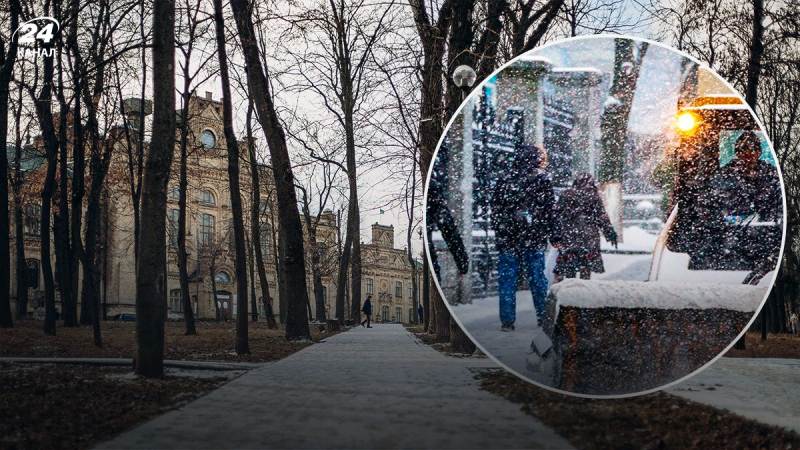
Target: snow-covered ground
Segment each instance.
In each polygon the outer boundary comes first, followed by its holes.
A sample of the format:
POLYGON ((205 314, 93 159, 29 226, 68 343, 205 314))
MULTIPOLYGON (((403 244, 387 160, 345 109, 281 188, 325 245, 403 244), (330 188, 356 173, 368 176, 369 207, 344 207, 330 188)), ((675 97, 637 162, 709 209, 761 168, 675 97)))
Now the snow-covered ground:
POLYGON ((666 392, 715 407, 722 408, 763 423, 781 426, 800 433, 800 359, 761 359, 739 358, 721 358, 706 369, 689 379, 665 390, 666 392))

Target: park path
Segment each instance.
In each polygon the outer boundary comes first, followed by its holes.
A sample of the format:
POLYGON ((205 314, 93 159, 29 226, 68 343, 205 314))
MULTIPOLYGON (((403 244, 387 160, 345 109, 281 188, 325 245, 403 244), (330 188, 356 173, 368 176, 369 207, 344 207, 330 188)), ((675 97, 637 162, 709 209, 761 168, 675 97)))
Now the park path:
POLYGON ((261 365, 207 395, 124 433, 115 439, 102 444, 100 448, 465 448, 571 448, 568 442, 505 399, 480 390, 473 371, 497 367, 488 359, 447 357, 420 342, 401 325, 377 324, 371 329, 359 327, 331 337, 277 362, 261 365))

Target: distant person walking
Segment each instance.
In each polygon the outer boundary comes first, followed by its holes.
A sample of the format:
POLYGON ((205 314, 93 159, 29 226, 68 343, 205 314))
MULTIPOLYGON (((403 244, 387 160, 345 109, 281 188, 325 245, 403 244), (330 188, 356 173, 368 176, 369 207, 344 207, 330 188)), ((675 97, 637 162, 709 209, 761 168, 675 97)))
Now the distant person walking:
POLYGON ((604 267, 600 251, 600 229, 612 246, 617 247, 617 235, 603 206, 594 178, 588 172, 582 172, 576 178, 571 187, 565 190, 559 199, 556 209, 561 238, 561 243, 553 274, 556 283, 566 278, 575 278, 578 274, 581 279, 590 279, 591 272, 604 273, 604 267))
POLYGON ((796 313, 792 313, 790 317, 790 321, 792 329, 793 334, 798 334, 798 324, 799 320, 797 315, 796 313))
POLYGON ((361 311, 365 314, 366 318, 361 324, 362 328, 366 324, 366 328, 372 328, 370 324, 372 312, 371 296, 368 296, 363 305, 361 311))
POLYGON ((423 314, 424 310, 422 305, 420 304, 419 303, 417 310, 418 315, 420 324, 421 323, 423 323, 423 314))
POLYGON ((545 252, 548 240, 554 245, 559 243, 555 221, 555 200, 552 180, 545 171, 547 156, 544 147, 523 144, 515 151, 511 167, 506 167, 491 197, 492 227, 496 233, 496 247, 498 251, 498 262, 499 308, 502 331, 513 331, 516 317, 516 304, 517 282, 520 266, 524 267, 540 327, 548 321, 545 303, 548 285, 545 275, 545 252))

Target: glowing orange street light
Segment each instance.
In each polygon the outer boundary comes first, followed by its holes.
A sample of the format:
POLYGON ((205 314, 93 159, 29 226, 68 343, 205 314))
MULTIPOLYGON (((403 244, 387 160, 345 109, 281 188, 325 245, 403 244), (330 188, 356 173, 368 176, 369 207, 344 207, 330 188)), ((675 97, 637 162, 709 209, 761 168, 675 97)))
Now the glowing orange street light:
POLYGON ((694 129, 697 125, 697 121, 694 115, 690 112, 684 112, 679 115, 677 121, 677 125, 680 130, 684 132, 688 132, 694 129))

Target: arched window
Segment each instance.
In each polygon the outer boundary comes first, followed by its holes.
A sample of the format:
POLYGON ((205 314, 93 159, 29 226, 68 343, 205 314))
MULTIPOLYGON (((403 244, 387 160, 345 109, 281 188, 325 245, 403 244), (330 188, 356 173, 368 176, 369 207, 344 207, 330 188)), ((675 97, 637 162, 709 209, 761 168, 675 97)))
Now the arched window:
POLYGON ((201 214, 200 219, 199 234, 199 238, 198 236, 200 246, 208 246, 213 245, 214 241, 215 225, 215 220, 213 215, 207 214, 201 214))
POLYGON ((32 204, 27 206, 25 213, 24 224, 24 230, 25 234, 34 235, 40 235, 41 206, 37 204, 32 204))
POLYGON ((176 201, 180 199, 180 186, 176 184, 171 186, 169 190, 168 197, 171 200, 176 200, 176 201))
POLYGON ((201 133, 201 142, 203 146, 207 149, 215 148, 216 143, 216 136, 211 130, 207 129, 201 133))
POLYGON ((403 321, 403 312, 402 307, 397 307, 396 310, 396 314, 395 321, 399 323, 402 323, 403 321))
POLYGON ((170 311, 175 312, 182 312, 181 289, 174 289, 170 290, 169 297, 169 307, 170 311))
POLYGON ((215 276, 215 281, 219 283, 230 283, 230 279, 229 275, 225 272, 220 271, 222 272, 218 272, 215 276))
POLYGON ((208 205, 215 205, 215 199, 214 195, 210 190, 204 189, 205 190, 201 190, 199 200, 201 204, 208 205))
POLYGON ((384 305, 381 309, 381 321, 384 322, 389 322, 389 307, 384 305))

